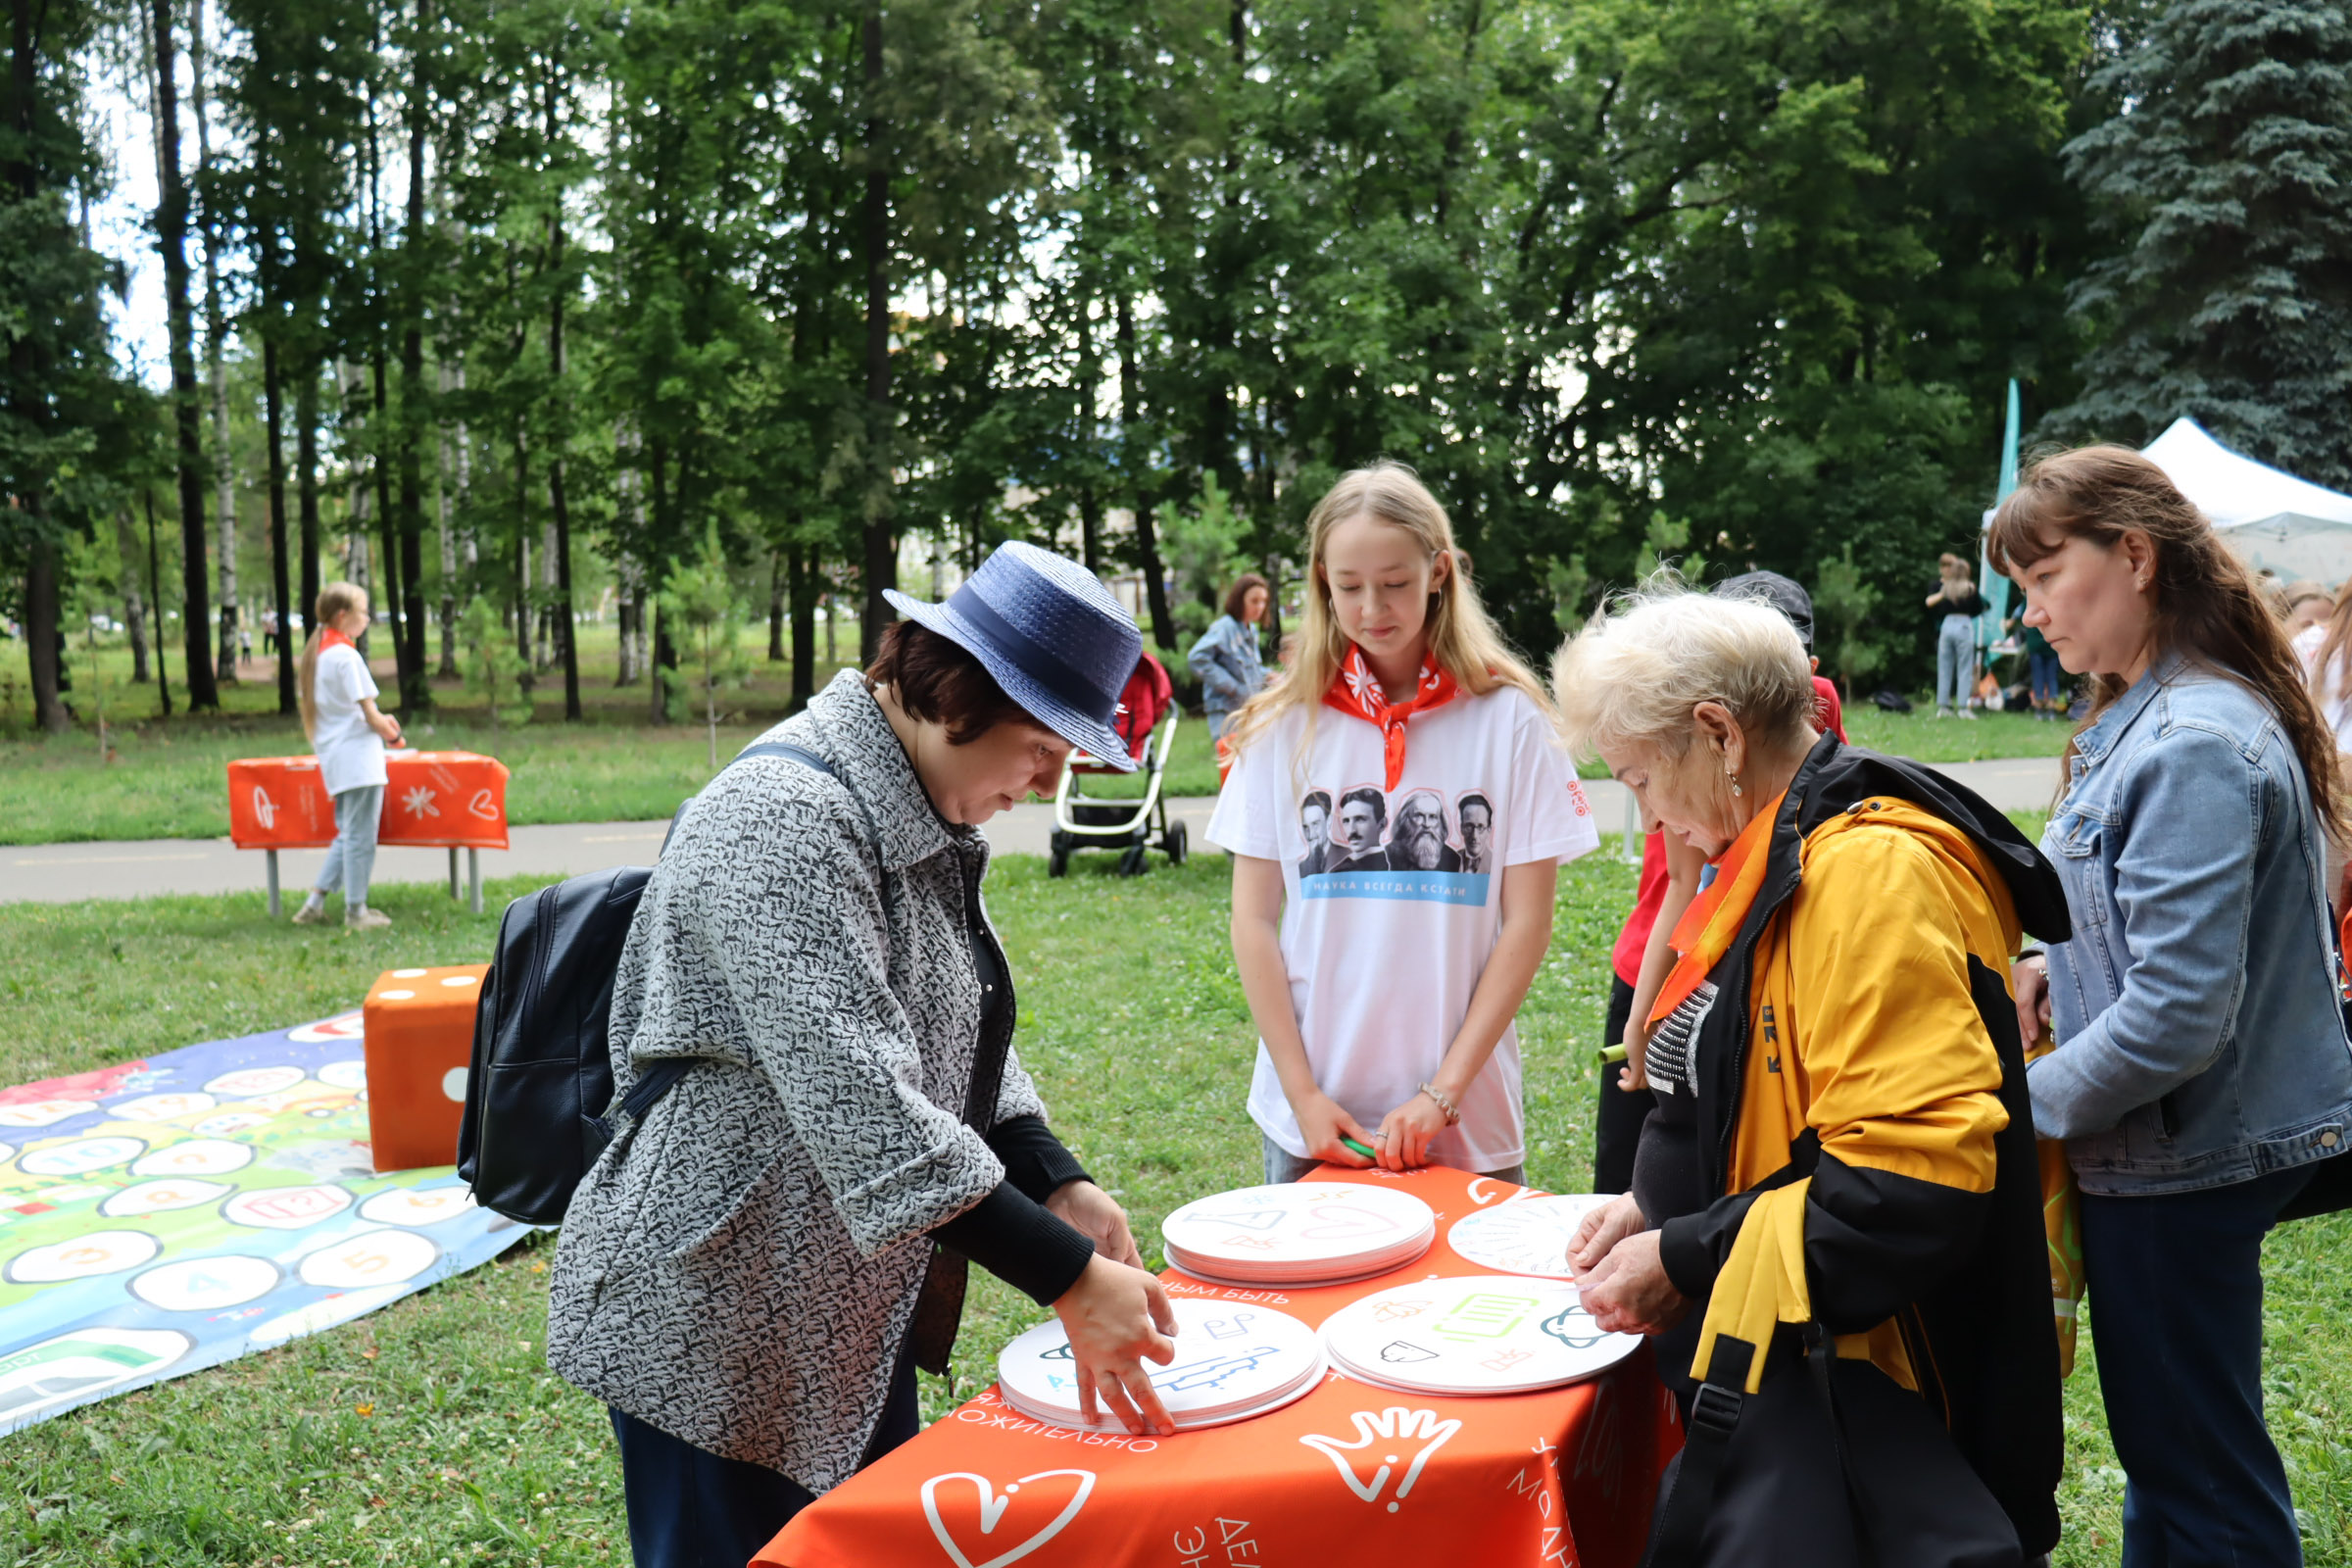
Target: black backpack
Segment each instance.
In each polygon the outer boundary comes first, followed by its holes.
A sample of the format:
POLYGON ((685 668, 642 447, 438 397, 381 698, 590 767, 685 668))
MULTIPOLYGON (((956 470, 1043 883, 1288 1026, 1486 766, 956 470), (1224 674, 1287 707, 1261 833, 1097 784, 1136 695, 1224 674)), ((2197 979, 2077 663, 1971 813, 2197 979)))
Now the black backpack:
MULTIPOLYGON (((457 1171, 480 1205, 521 1223, 560 1224, 578 1183, 611 1141, 612 1110, 637 1120, 695 1064, 693 1058, 663 1058, 648 1065, 615 1108, 608 1027, 616 966, 652 868, 628 865, 571 878, 512 903, 502 917, 491 968, 481 985, 458 1148, 457 1171)), ((812 754, 784 742, 750 746, 735 759, 782 755, 833 777, 832 766, 812 754)), ((691 796, 672 818, 671 833, 693 801, 691 796)))

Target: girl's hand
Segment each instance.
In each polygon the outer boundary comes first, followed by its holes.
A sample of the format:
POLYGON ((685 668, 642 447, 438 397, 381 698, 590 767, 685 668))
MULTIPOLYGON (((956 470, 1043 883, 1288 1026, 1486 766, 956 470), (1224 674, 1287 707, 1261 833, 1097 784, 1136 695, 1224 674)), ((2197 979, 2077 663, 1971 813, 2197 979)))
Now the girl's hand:
POLYGON ((1331 1099, 1319 1091, 1293 1105, 1308 1157, 1352 1168, 1370 1168, 1377 1162, 1348 1148, 1341 1140, 1343 1134, 1378 1151, 1380 1141, 1331 1099))
POLYGON ((1082 1415, 1090 1424, 1096 1418, 1097 1398, 1132 1434, 1173 1434, 1174 1425, 1142 1364, 1147 1359, 1164 1364, 1174 1359, 1177 1323, 1163 1286, 1156 1277, 1098 1253, 1073 1285, 1054 1305, 1072 1347, 1082 1415))
POLYGON ((1624 1044, 1627 1050, 1626 1059, 1619 1071, 1617 1083, 1621 1091, 1632 1092, 1646 1089, 1646 1039, 1649 1029, 1647 1023, 1630 1019, 1625 1030, 1624 1044))
POLYGON ((1597 1266, 1621 1241, 1647 1228, 1646 1221, 1635 1200, 1630 1194, 1618 1196, 1609 1203, 1595 1207, 1588 1213, 1571 1239, 1566 1252, 1572 1275, 1581 1282, 1586 1272, 1597 1266))
POLYGON ((1098 1254, 1136 1269, 1145 1268, 1124 1208, 1091 1181, 1067 1182, 1049 1197, 1045 1206, 1095 1243, 1098 1254))
POLYGON ((1620 1241, 1597 1265, 1578 1278, 1581 1302, 1600 1329, 1609 1332, 1654 1335, 1672 1327, 1688 1313, 1690 1304, 1669 1279, 1660 1259, 1658 1231, 1644 1229, 1620 1241))
POLYGON ((376 716, 374 725, 379 735, 387 746, 396 747, 401 743, 402 731, 396 718, 379 712, 376 716))
POLYGON ((2023 1047, 2031 1050, 2050 1024, 2051 1006, 2048 989, 2046 957, 2032 957, 2013 963, 2012 973, 2017 1018, 2023 1047))
POLYGON ((1449 1125, 1443 1109, 1425 1094, 1418 1093, 1384 1118, 1377 1141, 1371 1145, 1378 1151, 1380 1167, 1396 1172, 1428 1164, 1428 1145, 1449 1125))

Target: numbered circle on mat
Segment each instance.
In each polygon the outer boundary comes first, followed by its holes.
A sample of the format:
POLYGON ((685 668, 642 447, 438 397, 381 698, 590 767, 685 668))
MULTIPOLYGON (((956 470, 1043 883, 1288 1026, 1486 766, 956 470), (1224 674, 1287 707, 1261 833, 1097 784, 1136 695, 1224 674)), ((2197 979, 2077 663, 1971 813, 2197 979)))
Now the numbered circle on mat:
MULTIPOLYGON (((1314 1330, 1287 1313, 1256 1305, 1185 1298, 1171 1301, 1178 1323, 1175 1359, 1165 1367, 1146 1360, 1144 1370, 1172 1416, 1251 1405, 1296 1389, 1315 1371, 1319 1350, 1314 1330)), ((1000 1355, 999 1373, 1006 1392, 1029 1404, 1077 1411, 1076 1366, 1066 1332, 1057 1320, 1038 1325, 1015 1338, 1000 1355)))
POLYGON ((148 1262, 161 1251, 158 1240, 142 1231, 98 1231, 19 1252, 6 1264, 5 1279, 13 1284, 49 1284, 121 1272, 148 1262))
POLYGON ((1474 1211, 1454 1223, 1446 1236, 1449 1247, 1467 1261, 1498 1272, 1568 1279, 1566 1254, 1569 1242, 1590 1212, 1614 1200, 1606 1195, 1534 1196, 1474 1211))
POLYGON ((1361 1380, 1427 1393, 1470 1395, 1516 1393, 1560 1385, 1597 1374, 1635 1350, 1641 1343, 1638 1336, 1602 1333, 1581 1306, 1575 1287, 1542 1279, 1470 1276, 1428 1281, 1364 1297, 1334 1314, 1324 1325, 1325 1344, 1336 1365, 1361 1380))
POLYGON ((279 1281, 277 1265, 259 1256, 233 1254, 181 1260, 150 1269, 131 1280, 129 1288, 140 1299, 163 1310, 181 1311, 207 1310, 241 1304, 267 1295, 279 1281))
POLYGON ((1294 1183, 1242 1189, 1196 1200, 1170 1213, 1161 1225, 1164 1243, 1205 1260, 1231 1260, 1245 1265, 1340 1260, 1394 1248, 1434 1225, 1434 1213, 1421 1200, 1403 1192, 1355 1183, 1294 1183))
POLYGON ((438 1249, 432 1241, 415 1231, 384 1229, 350 1237, 304 1257, 299 1268, 300 1279, 311 1286, 344 1289, 404 1282, 422 1272, 438 1256, 438 1249))

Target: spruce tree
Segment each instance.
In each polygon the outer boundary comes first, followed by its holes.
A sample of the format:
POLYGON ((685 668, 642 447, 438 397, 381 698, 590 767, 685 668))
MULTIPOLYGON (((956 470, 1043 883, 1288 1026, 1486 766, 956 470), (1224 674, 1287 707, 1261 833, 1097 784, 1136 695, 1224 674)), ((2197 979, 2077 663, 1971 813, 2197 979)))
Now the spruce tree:
POLYGON ((2121 109, 2065 149, 2069 170, 2119 248, 2077 282, 2071 306, 2098 334, 2083 364, 2084 392, 2050 422, 2065 433, 2145 443, 2183 414, 2255 458, 2331 486, 2352 485, 2352 421, 2344 414, 2352 383, 2352 14, 2340 0, 2177 0, 2152 21, 2139 44, 2092 79, 2121 109))

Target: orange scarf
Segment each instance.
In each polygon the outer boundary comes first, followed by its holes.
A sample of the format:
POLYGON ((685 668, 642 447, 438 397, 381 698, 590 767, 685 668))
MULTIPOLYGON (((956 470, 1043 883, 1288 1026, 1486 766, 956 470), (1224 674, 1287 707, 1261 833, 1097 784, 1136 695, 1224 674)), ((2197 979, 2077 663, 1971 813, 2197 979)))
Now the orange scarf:
POLYGON ((1326 706, 1376 724, 1383 733, 1386 779, 1385 790, 1397 789, 1404 765, 1408 717, 1441 707, 1458 694, 1457 682, 1425 651, 1414 695, 1402 704, 1391 704, 1379 678, 1372 672, 1359 648, 1350 641, 1339 671, 1323 699, 1326 706))
POLYGON ((1649 1017, 1652 1025, 1664 1019, 1704 981, 1735 941, 1760 888, 1768 859, 1768 848, 1785 791, 1762 809, 1714 862, 1718 874, 1694 899, 1676 925, 1669 943, 1678 956, 1649 1017))
POLYGON ((319 633, 319 651, 322 653, 335 647, 357 648, 354 642, 330 624, 322 627, 319 633))

